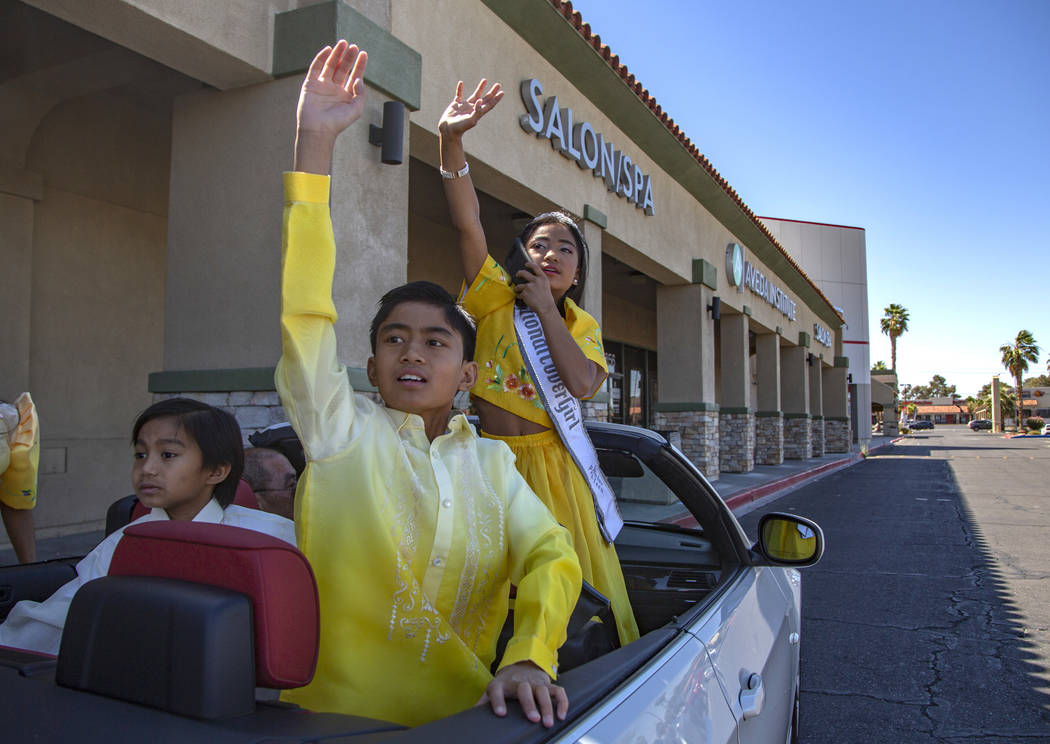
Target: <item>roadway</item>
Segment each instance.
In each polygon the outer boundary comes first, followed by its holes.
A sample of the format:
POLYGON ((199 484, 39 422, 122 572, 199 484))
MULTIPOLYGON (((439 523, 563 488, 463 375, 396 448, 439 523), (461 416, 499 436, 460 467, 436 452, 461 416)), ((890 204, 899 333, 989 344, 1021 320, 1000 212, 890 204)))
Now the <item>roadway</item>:
POLYGON ((938 426, 935 430, 917 432, 863 461, 763 505, 740 520, 753 538, 759 515, 769 511, 789 511, 814 518, 824 529, 828 549, 819 565, 804 570, 802 652, 802 743, 807 744, 868 742, 1011 743, 1050 742, 1050 438, 1009 439, 961 426, 938 426))

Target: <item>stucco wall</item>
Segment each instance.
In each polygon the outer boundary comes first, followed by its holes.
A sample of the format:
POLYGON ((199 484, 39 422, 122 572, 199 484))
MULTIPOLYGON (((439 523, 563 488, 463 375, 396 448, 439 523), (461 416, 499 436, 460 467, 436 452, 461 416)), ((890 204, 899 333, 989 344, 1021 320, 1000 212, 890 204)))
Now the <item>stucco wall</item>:
POLYGON ((145 386, 146 375, 160 364, 163 345, 164 252, 169 144, 167 120, 163 113, 105 93, 71 100, 54 108, 40 123, 26 157, 27 168, 41 175, 47 187, 34 209, 30 317, 29 388, 39 409, 42 434, 40 494, 35 520, 41 537, 102 520, 107 504, 130 491, 129 426, 135 414, 151 402, 145 386))
MULTIPOLYGON (((628 256, 615 256, 669 284, 689 279, 697 245, 729 243, 731 235, 673 180, 657 170, 644 153, 540 55, 486 7, 470 0, 456 0, 438 4, 394 3, 392 25, 393 33, 423 54, 422 108, 411 116, 415 125, 433 131, 460 78, 472 87, 481 77, 504 83, 506 97, 465 140, 469 158, 485 164, 543 198, 579 214, 590 203, 609 216, 608 232, 626 244, 628 256), (646 217, 634 205, 609 193, 603 182, 553 150, 549 141, 522 132, 517 117, 526 112, 519 96, 519 82, 528 77, 538 78, 544 85, 544 96, 558 94, 560 105, 572 107, 577 122, 587 120, 652 177, 658 217, 646 217), (464 48, 459 31, 466 28, 485 43, 464 48)), ((515 186, 497 181, 494 185, 479 182, 479 186, 507 201, 521 203, 510 193, 515 186)), ((437 149, 428 157, 434 161, 437 149)))
POLYGON ((30 305, 32 296, 32 271, 34 200, 24 196, 0 193, 0 232, 3 236, 0 246, 0 266, 4 267, 0 275, 0 350, 0 399, 10 401, 29 386, 30 305))
POLYGON ((657 330, 657 312, 626 301, 618 296, 604 294, 602 304, 602 330, 604 338, 623 342, 642 348, 656 350, 658 345, 657 330))
MULTIPOLYGON (((279 314, 280 247, 283 198, 281 172, 291 169, 299 77, 290 78, 232 91, 205 91, 180 97, 174 110, 164 370, 209 369, 273 366, 280 355, 279 314)), ((381 122, 383 96, 370 90, 364 115, 338 140, 333 165, 332 215, 338 255, 333 293, 340 319, 337 328, 341 356, 347 363, 362 367, 368 355, 367 327, 381 292, 406 280, 408 166, 387 166, 379 163, 379 149, 368 143, 368 124, 381 122)))
POLYGON ((94 0, 90 3, 79 0, 28 0, 29 4, 184 73, 221 89, 231 88, 265 80, 271 68, 273 13, 303 5, 295 0, 181 0, 175 3, 164 0, 94 0))

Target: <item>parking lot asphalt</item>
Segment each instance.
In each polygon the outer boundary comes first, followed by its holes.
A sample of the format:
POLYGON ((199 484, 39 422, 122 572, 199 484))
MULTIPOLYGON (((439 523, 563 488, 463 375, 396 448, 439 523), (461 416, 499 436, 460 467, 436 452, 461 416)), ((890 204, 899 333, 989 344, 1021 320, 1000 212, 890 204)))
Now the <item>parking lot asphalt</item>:
POLYGON ((1050 543, 1045 539, 1050 525, 1050 438, 1010 438, 961 426, 942 425, 915 433, 854 466, 800 489, 740 519, 749 535, 755 536, 759 517, 768 510, 792 512, 814 519, 824 530, 827 550, 819 564, 802 570, 802 740, 808 744, 851 742, 889 742, 913 744, 1031 744, 1050 741, 1050 543))

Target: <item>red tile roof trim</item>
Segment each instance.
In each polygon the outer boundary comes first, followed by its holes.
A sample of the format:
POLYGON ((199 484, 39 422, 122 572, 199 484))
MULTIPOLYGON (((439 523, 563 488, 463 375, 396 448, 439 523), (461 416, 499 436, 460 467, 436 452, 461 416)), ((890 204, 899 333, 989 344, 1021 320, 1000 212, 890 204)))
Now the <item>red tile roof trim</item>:
POLYGON ((933 414, 959 414, 966 413, 967 409, 960 405, 950 406, 952 405, 930 405, 916 404, 916 413, 924 415, 933 414))
POLYGON ((775 220, 783 222, 788 222, 802 224, 807 224, 837 228, 857 230, 862 231, 866 231, 866 228, 854 226, 843 225, 832 223, 816 222, 812 221, 783 218, 763 216, 759 216, 759 219, 764 220, 775 220))
POLYGON ((603 58, 639 97, 703 168, 713 177, 716 182, 762 233, 780 252, 788 262, 816 291, 835 312, 833 304, 793 258, 774 237, 768 228, 735 191, 671 118, 667 115, 625 65, 621 64, 618 55, 613 54, 608 45, 602 43, 599 35, 591 30, 590 24, 584 22, 580 13, 574 10, 570 0, 548 0, 551 4, 603 58))

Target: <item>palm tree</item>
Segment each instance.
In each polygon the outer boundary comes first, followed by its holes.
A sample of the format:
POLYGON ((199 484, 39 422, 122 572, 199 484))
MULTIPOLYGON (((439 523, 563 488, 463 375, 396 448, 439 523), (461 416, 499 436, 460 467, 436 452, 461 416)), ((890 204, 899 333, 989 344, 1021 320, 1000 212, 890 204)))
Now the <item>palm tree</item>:
MULTIPOLYGON (((1013 393, 1003 384, 1001 384, 1000 395, 1000 421, 1005 421, 1006 417, 1016 414, 1016 401, 1013 393)), ((989 394, 988 403, 989 410, 991 410, 991 397, 989 394)))
POLYGON ((888 372, 889 370, 883 361, 879 360, 874 365, 871 370, 871 372, 888 372))
POLYGON ((891 345, 891 368, 897 372, 896 357, 896 339, 908 330, 909 313, 902 305, 890 303, 884 310, 885 315, 880 322, 881 331, 890 337, 891 345))
POLYGON ((1020 330, 1012 344, 1005 344, 1000 347, 1003 365, 1015 378, 1015 391, 1018 414, 1016 424, 1021 427, 1024 417, 1022 376, 1028 369, 1029 362, 1035 363, 1038 358, 1040 349, 1036 344, 1033 334, 1027 330, 1020 330))
MULTIPOLYGON (((986 410, 988 417, 992 417, 992 404, 993 398, 990 384, 985 384, 973 399, 967 398, 972 413, 986 410)), ((1000 422, 1015 414, 1015 400, 1011 389, 1006 383, 1000 382, 999 387, 1000 413, 1000 422)))

